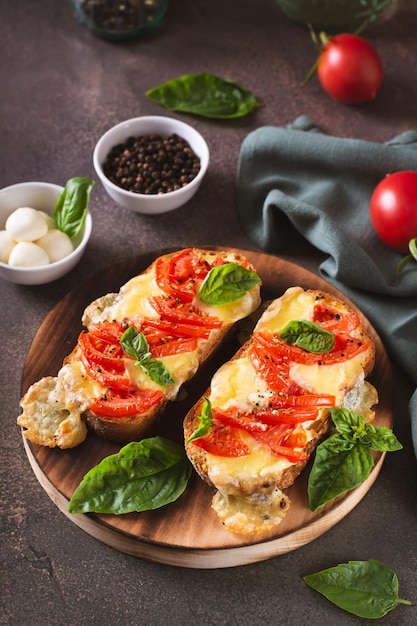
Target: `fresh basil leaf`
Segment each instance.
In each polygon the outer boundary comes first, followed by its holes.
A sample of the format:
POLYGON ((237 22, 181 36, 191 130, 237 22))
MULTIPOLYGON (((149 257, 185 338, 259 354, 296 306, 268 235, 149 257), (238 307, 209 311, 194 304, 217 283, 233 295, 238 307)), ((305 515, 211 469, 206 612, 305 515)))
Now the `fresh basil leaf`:
POLYGON ((72 513, 86 513, 90 512, 116 514, 139 512, 156 509, 175 501, 184 492, 191 474, 191 466, 182 447, 167 439, 158 436, 137 442, 130 443, 121 449, 118 453, 105 458, 85 475, 69 502, 68 511, 72 513))
POLYGON ((187 440, 186 443, 189 443, 193 441, 201 438, 208 434, 213 424, 212 409, 211 401, 207 398, 205 398, 201 414, 198 416, 199 420, 199 425, 187 440))
POLYGON ((162 386, 167 386, 172 384, 175 382, 171 375, 169 371, 162 361, 151 357, 144 357, 138 362, 142 368, 153 381, 162 386))
POLYGON ((335 335, 319 326, 319 325, 307 320, 293 320, 286 325, 279 335, 282 340, 289 344, 297 346, 309 352, 316 353, 327 353, 331 351, 335 342, 335 335))
POLYGON ((313 466, 309 475, 308 486, 309 505, 311 510, 315 511, 340 495, 354 488, 363 482, 369 475, 374 464, 373 457, 368 446, 364 445, 359 441, 351 441, 339 434, 335 434, 320 444, 317 448, 313 466))
POLYGON ((329 409, 334 423, 338 432, 347 438, 353 438, 360 441, 362 444, 367 445, 374 450, 382 452, 385 451, 395 451, 399 450, 403 447, 394 434, 391 429, 384 427, 366 423, 365 419, 351 410, 344 408, 332 408, 329 409))
POLYGON ((125 353, 130 357, 138 361, 145 356, 145 357, 151 354, 149 352, 149 347, 146 339, 144 335, 140 333, 132 326, 131 326, 126 329, 121 338, 120 342, 125 353))
POLYGON ((370 423, 367 427, 367 431, 366 438, 368 439, 370 447, 374 450, 382 452, 387 451, 397 451, 403 448, 402 444, 398 440, 391 429, 381 426, 376 426, 370 423))
POLYGON ((314 511, 323 506, 338 496, 354 488, 367 479, 374 464, 374 460, 370 450, 381 451, 395 451, 403 448, 391 430, 385 427, 367 424, 364 418, 353 411, 345 408, 331 408, 330 411, 337 433, 323 442, 317 447, 314 463, 308 481, 309 508, 314 511))
POLYGON ((66 234, 71 238, 75 237, 81 230, 84 224, 87 215, 91 189, 95 183, 91 178, 76 177, 67 181, 66 185, 58 200, 55 209, 54 216, 57 228, 66 234))
POLYGON ((153 381, 162 386, 172 385, 175 382, 165 364, 160 360, 153 358, 150 353, 148 344, 144 335, 140 333, 132 326, 129 326, 123 334, 120 340, 121 345, 125 353, 130 357, 136 360, 135 365, 140 366, 153 381))
POLYGON ((233 302, 242 297, 255 285, 260 281, 260 277, 254 272, 234 263, 229 263, 213 267, 207 275, 200 287, 198 293, 198 297, 206 304, 219 306, 233 302))
POLYGON ((353 411, 343 407, 329 408, 332 419, 339 433, 348 438, 360 438, 366 434, 366 423, 363 417, 353 411))
POLYGON ((397 576, 394 571, 384 564, 375 560, 367 561, 350 561, 345 564, 341 564, 304 577, 303 579, 310 587, 323 595, 338 607, 359 617, 374 619, 382 617, 395 608, 399 603, 411 605, 411 601, 398 598, 399 585, 397 576))
POLYGON ((178 78, 170 80, 146 92, 146 96, 158 104, 173 111, 185 112, 209 118, 238 118, 246 115, 261 106, 252 94, 236 82, 226 80, 214 75, 206 73, 184 75, 178 78))

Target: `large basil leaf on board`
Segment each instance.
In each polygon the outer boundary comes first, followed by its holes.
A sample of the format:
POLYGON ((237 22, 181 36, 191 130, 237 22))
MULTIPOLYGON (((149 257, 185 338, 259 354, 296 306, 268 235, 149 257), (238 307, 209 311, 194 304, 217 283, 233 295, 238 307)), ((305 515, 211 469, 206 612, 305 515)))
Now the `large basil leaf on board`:
POLYGON ((89 512, 119 514, 157 509, 175 501, 184 492, 191 474, 191 465, 186 457, 184 449, 168 439, 157 436, 142 441, 129 443, 116 454, 106 457, 86 474, 71 498, 68 509, 69 513, 85 513, 89 512))
POLYGON ((178 78, 170 80, 146 92, 147 96, 155 102, 173 111, 191 113, 205 117, 222 119, 243 117, 261 106, 252 93, 248 91, 236 82, 226 80, 211 74, 202 73, 198 74, 184 75, 178 78))
POLYGON ((366 422, 364 418, 351 410, 339 407, 329 409, 337 432, 317 446, 314 463, 309 476, 308 483, 309 506, 311 510, 315 511, 340 495, 356 487, 368 478, 374 465, 374 460, 371 450, 383 452, 393 452, 402 449, 402 445, 391 430, 382 426, 375 426, 366 422))

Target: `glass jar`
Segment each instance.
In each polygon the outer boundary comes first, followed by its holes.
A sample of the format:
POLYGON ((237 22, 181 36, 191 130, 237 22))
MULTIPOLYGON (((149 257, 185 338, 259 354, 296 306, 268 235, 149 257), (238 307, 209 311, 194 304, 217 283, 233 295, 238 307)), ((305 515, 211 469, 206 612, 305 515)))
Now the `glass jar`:
POLYGON ((361 26, 366 22, 371 23, 378 19, 383 11, 392 4, 393 0, 276 0, 276 2, 283 12, 290 18, 299 23, 306 25, 310 25, 315 29, 325 29, 330 35, 344 30, 352 32, 361 26))
POLYGON ((169 0, 71 0, 74 16, 94 34, 105 39, 116 41, 134 39, 148 32, 159 24, 168 9, 169 0))

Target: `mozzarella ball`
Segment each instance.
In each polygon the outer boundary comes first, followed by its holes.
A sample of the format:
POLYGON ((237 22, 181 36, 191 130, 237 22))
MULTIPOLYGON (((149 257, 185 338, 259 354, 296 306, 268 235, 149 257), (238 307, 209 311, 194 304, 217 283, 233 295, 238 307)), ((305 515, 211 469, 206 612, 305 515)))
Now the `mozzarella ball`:
POLYGON ((35 267, 49 264, 49 257, 45 250, 35 243, 26 241, 23 241, 16 244, 11 252, 9 259, 9 265, 17 267, 35 267))
POLYGON ((5 229, 0 232, 0 262, 7 264, 9 257, 14 246, 15 246, 15 242, 8 232, 5 229))
POLYGON ((57 228, 56 223, 54 217, 46 212, 42 211, 39 211, 44 218, 47 224, 48 230, 57 228))
POLYGON ((15 210, 8 218, 6 222, 5 229, 15 241, 19 242, 26 241, 34 241, 40 238, 47 232, 48 228, 47 222, 41 212, 35 209, 28 207, 22 207, 15 210))
POLYGON ((51 263, 58 261, 67 256, 74 250, 73 245, 70 238, 63 232, 57 229, 51 229, 42 237, 35 242, 46 251, 51 263))

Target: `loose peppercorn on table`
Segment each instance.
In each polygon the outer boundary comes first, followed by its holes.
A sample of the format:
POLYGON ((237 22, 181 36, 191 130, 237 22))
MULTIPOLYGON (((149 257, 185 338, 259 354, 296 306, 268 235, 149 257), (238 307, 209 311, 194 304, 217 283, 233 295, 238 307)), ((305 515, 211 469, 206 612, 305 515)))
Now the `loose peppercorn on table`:
MULTIPOLYGON (((285 126, 304 113, 329 135, 384 143, 417 125, 417 82, 411 78, 417 51, 417 10, 412 0, 394 0, 379 20, 362 31, 382 57, 385 76, 376 100, 353 108, 328 97, 314 76, 307 86, 300 87, 317 55, 308 29, 285 16, 274 1, 254 2, 250 0, 172 2, 161 24, 138 40, 111 42, 93 35, 72 13, 71 4, 40 0, 34 12, 30 0, 0 5, 0 33, 3 46, 1 120, 1 188, 22 181, 45 181, 61 185, 76 175, 95 179, 90 202, 93 231, 82 261, 71 273, 53 283, 34 287, 1 282, 0 356, 2 445, 1 484, 2 539, 0 623, 61 626, 130 625, 249 625, 262 623, 355 625, 359 619, 339 608, 305 584, 303 577, 348 561, 375 559, 392 568, 399 579, 399 597, 412 601, 412 606, 400 605, 380 620, 383 625, 417 624, 416 565, 417 561, 415 472, 416 468, 407 405, 415 386, 388 354, 380 392, 403 450, 385 455, 372 484, 354 505, 319 536, 305 540, 311 526, 301 525, 296 545, 271 556, 268 541, 237 546, 243 550, 255 546, 257 559, 236 558, 232 565, 221 547, 204 563, 204 549, 197 563, 185 548, 181 565, 166 562, 165 551, 176 549, 176 542, 209 544, 212 540, 203 533, 215 515, 208 507, 206 516, 188 494, 184 509, 180 499, 173 504, 174 516, 167 510, 147 512, 148 532, 157 537, 148 555, 138 533, 133 540, 139 554, 126 553, 125 547, 136 524, 131 514, 117 522, 124 527, 113 546, 88 531, 95 522, 93 515, 72 516, 63 510, 67 485, 76 483, 90 445, 81 444, 75 456, 65 450, 45 451, 48 485, 28 455, 17 420, 22 389, 29 374, 50 375, 63 354, 68 354, 82 326, 78 309, 82 299, 86 305, 96 296, 118 289, 138 258, 150 263, 162 250, 199 247, 235 248, 265 258, 245 233, 236 209, 236 177, 240 147, 249 133, 263 126, 285 126), (107 129, 121 121, 141 115, 169 115, 190 124, 202 134, 210 149, 210 166, 198 192, 188 203, 173 212, 151 216, 127 211, 109 198, 95 175, 92 157, 96 142, 107 129), (146 92, 175 77, 206 72, 237 82, 254 94, 262 105, 245 117, 217 120, 166 109, 146 97, 146 92), (55 465, 47 452, 60 459, 55 465), (44 349, 36 350, 41 336, 44 349)), ((298 245, 260 265, 268 286, 286 284, 291 275, 274 278, 276 263, 298 267, 297 276, 310 272, 321 282, 318 267, 324 256, 300 237, 298 245)), ((172 415, 181 419, 181 407, 205 390, 201 380, 201 388, 191 388, 188 396, 175 405, 172 415)), ((103 519, 103 534, 111 533, 113 521, 103 519)), ((376 362, 377 377, 381 373, 381 359, 376 362)), ((193 473, 192 489, 201 479, 193 473)))

